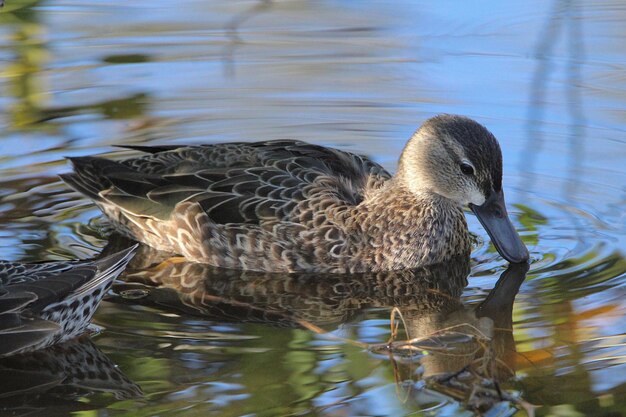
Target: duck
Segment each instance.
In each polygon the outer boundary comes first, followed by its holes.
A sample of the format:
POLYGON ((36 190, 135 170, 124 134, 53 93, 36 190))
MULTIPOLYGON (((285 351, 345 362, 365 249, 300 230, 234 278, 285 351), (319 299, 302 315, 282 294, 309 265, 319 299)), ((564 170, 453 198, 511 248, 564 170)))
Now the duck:
POLYGON ((136 244, 129 248, 98 260, 76 261, 57 261, 38 263, 27 263, 0 261, 0 350, 0 358, 40 350, 76 338, 84 333, 96 309, 113 282, 125 268, 137 248, 136 244))
POLYGON ((447 261, 456 256, 470 256, 472 243, 463 209, 469 207, 484 226, 500 255, 513 264, 527 262, 530 254, 508 216, 502 184, 502 153, 497 140, 485 126, 465 116, 442 114, 426 120, 409 139, 401 153, 395 175, 367 157, 350 152, 296 140, 279 140, 192 145, 146 146, 121 146, 144 154, 138 157, 116 160, 95 156, 71 157, 73 171, 60 176, 71 187, 89 198, 99 207, 119 233, 157 249, 181 255, 191 261, 225 268, 269 272, 352 273, 411 269, 447 261))

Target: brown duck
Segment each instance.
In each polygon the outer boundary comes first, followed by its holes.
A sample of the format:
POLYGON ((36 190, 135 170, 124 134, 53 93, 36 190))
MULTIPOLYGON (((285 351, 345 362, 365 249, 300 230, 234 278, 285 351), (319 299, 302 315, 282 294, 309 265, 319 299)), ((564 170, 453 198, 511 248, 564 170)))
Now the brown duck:
POLYGON ((127 147, 149 153, 142 157, 116 161, 95 157, 71 158, 75 172, 61 176, 69 185, 94 200, 121 233, 158 249, 181 254, 190 260, 221 267, 271 272, 359 272, 408 269, 446 261, 457 255, 469 256, 471 243, 462 208, 469 205, 486 229, 500 254, 510 262, 526 262, 530 255, 507 216, 502 187, 502 156, 497 140, 484 126, 464 116, 442 115, 427 120, 411 137, 401 155, 397 172, 393 177, 384 168, 365 157, 339 150, 291 140, 187 146, 127 147))

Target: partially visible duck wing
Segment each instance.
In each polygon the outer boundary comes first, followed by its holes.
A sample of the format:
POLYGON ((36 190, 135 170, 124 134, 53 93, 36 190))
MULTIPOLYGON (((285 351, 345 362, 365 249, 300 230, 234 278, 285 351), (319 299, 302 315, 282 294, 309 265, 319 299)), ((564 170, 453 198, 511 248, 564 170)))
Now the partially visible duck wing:
MULTIPOLYGON (((22 317, 23 310, 33 303, 37 301, 38 295, 32 292, 24 291, 12 286, 4 286, 0 284, 0 341, 0 358, 23 350, 51 339, 62 328, 59 324, 35 317, 22 317)), ((4 268, 9 263, 3 263, 4 268)))
POLYGON ((137 245, 133 247, 98 260, 85 262, 57 262, 26 264, 22 264, 0 261, 0 271, 4 271, 5 277, 2 281, 6 284, 0 288, 0 314, 11 311, 15 311, 19 308, 26 307, 32 312, 38 312, 55 303, 81 297, 92 292, 99 287, 103 288, 121 273, 123 269, 133 255, 137 245), (20 271, 14 275, 8 275, 5 271, 20 271))
POLYGON ((37 300, 37 295, 31 292, 17 291, 10 291, 5 288, 7 287, 0 287, 0 315, 17 312, 21 310, 31 303, 37 300))
POLYGON ((338 204, 355 205, 362 200, 365 189, 373 179, 380 182, 391 176, 379 165, 366 158, 346 152, 291 140, 265 142, 188 146, 175 148, 161 147, 154 149, 147 147, 130 147, 151 153, 142 157, 118 162, 93 157, 72 158, 76 173, 63 175, 63 179, 70 185, 104 205, 108 204, 121 210, 126 215, 164 220, 168 220, 181 202, 198 203, 213 222, 220 224, 233 223, 258 224, 289 220, 293 210, 300 202, 322 196, 338 204))
POLYGON ((32 264, 23 264, 0 261, 0 341, 0 357, 45 347, 51 344, 74 337, 83 332, 97 306, 114 280, 122 271, 133 255, 137 245, 106 257, 93 261, 59 262, 32 264))
POLYGON ((8 356, 26 350, 31 347, 39 345, 53 338, 55 334, 61 330, 61 326, 53 322, 35 317, 25 318, 21 317, 18 313, 9 313, 7 314, 0 314, 0 340, 3 340, 0 344, 0 357, 8 356))
POLYGON ((18 264, 1 262, 2 268, 8 271, 20 271, 19 275, 8 275, 2 280, 6 284, 3 288, 4 294, 0 295, 0 314, 19 310, 28 307, 30 311, 39 312, 48 305, 62 300, 94 277, 97 270, 96 266, 74 264, 62 262, 53 264, 47 272, 40 264, 18 264), (34 275, 28 274, 31 268, 34 275))
POLYGON ((76 263, 72 261, 62 262, 20 263, 21 262, 0 261, 0 284, 9 285, 24 282, 31 282, 39 280, 47 276, 59 274, 72 268, 76 263))

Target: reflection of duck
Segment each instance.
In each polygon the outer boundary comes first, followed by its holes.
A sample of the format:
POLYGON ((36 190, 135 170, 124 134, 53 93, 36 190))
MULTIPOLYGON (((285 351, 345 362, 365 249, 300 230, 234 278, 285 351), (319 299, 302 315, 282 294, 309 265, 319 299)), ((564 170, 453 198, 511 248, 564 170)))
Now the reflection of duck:
POLYGON ((122 277, 126 284, 116 285, 113 290, 124 294, 147 293, 139 302, 153 304, 191 314, 212 317, 225 320, 261 322, 284 326, 300 326, 304 321, 319 326, 339 324, 367 308, 396 306, 424 311, 453 309, 457 307, 469 270, 469 260, 465 257, 460 257, 451 262, 413 271, 390 271, 375 273, 345 274, 279 274, 230 270, 197 263, 185 262, 184 258, 170 258, 164 260, 149 258, 157 252, 143 246, 122 277), (142 284, 138 288, 133 284, 142 284))
POLYGON ((113 281, 122 271, 134 253, 134 247, 98 260, 78 262, 55 262, 28 264, 0 261, 0 349, 0 357, 42 348, 74 338, 84 332, 96 308, 113 281))
POLYGON ((493 349, 510 369, 514 368, 515 347, 512 336, 512 304, 528 268, 528 264, 512 264, 502 275, 495 287, 476 309, 464 305, 461 301, 461 294, 467 282, 469 263, 467 257, 460 257, 451 262, 421 268, 416 270, 357 274, 276 274, 230 270, 185 261, 181 258, 163 258, 163 254, 143 246, 123 275, 124 284, 116 285, 113 290, 128 298, 127 302, 139 302, 194 315, 200 315, 222 321, 226 320, 263 322, 279 326, 333 327, 346 321, 370 308, 398 308, 402 314, 410 337, 426 339, 433 335, 429 342, 455 344, 453 353, 436 350, 423 360, 426 376, 458 371, 474 359, 477 351, 475 332, 467 332, 475 328, 492 339, 493 349), (441 337, 448 328, 466 332, 471 336, 459 339, 441 337))
POLYGON ((512 330, 512 307, 516 296, 528 270, 528 264, 511 264, 501 277, 485 299, 475 308, 458 303, 454 309, 423 314, 414 310, 401 310, 411 338, 421 339, 424 346, 430 353, 420 361, 424 367, 424 376, 450 375, 462 369, 478 358, 487 359, 493 354, 497 359, 497 364, 502 365, 493 367, 489 376, 498 380, 513 376, 516 354, 512 330))
POLYGON ((68 184, 94 200, 121 232, 158 249, 182 254, 190 260, 228 268, 275 272, 362 272, 407 269, 442 262, 457 256, 469 256, 470 242, 462 206, 469 205, 486 228, 499 252, 509 261, 520 262, 528 259, 528 253, 507 216, 502 189, 502 161, 500 148, 494 136, 480 124, 465 117, 444 115, 427 120, 406 145, 399 162, 398 173, 393 177, 379 165, 364 157, 341 151, 291 140, 192 146, 130 147, 150 153, 143 157, 117 162, 95 157, 71 158, 76 172, 61 176, 68 184))
POLYGON ((68 412, 101 408, 101 404, 90 405, 79 399, 92 394, 101 392, 112 393, 117 400, 137 397, 142 395, 141 389, 133 382, 87 338, 81 338, 35 352, 0 359, 0 396, 3 411, 9 411, 11 415, 44 415, 47 408, 53 405, 57 411, 62 407, 68 412))

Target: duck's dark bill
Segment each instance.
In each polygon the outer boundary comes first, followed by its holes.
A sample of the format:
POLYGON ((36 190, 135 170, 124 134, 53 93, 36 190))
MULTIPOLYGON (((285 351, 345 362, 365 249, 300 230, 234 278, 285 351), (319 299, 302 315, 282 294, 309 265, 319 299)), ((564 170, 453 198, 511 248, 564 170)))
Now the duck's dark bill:
POLYGON ((476 215, 483 226, 487 231, 498 252, 508 261, 514 263, 519 263, 528 261, 529 255, 528 251, 508 217, 505 204, 503 190, 493 194, 480 206, 469 204, 470 208, 476 215))

